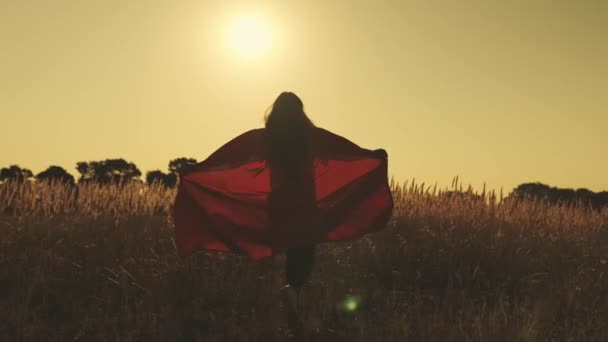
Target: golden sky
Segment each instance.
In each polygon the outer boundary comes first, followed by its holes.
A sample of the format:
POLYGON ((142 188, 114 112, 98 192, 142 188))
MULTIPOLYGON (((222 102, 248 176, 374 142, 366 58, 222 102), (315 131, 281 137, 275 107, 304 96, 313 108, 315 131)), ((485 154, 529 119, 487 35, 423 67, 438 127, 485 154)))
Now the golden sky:
POLYGON ((485 181, 489 187, 511 189, 522 182, 539 181, 556 186, 608 191, 608 0, 546 1, 312 1, 236 1, 42 0, 0 1, 0 167, 16 163, 37 173, 54 163, 76 175, 75 162, 120 157, 136 163, 143 172, 159 168, 166 171, 168 160, 182 156, 202 159, 237 134, 262 125, 263 112, 283 89, 296 92, 303 100, 310 118, 318 125, 342 135, 367 148, 385 148, 389 155, 390 173, 398 179, 412 178, 445 186, 456 176, 478 188, 485 181), (231 20, 245 14, 264 19, 271 34, 269 49, 261 56, 243 56, 230 49, 226 41, 231 20))

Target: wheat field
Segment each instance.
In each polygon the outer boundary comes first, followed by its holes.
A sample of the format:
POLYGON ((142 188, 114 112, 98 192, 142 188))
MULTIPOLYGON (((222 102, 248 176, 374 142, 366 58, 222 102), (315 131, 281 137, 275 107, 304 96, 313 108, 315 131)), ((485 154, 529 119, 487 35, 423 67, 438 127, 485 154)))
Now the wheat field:
MULTIPOLYGON (((301 311, 308 334, 301 339, 315 341, 608 341, 608 208, 598 211, 582 206, 553 205, 539 200, 507 201, 493 192, 480 191, 477 196, 446 196, 448 190, 461 190, 456 180, 452 189, 431 188, 411 181, 400 184, 392 182, 396 210, 387 228, 356 241, 321 244, 317 250, 316 263, 310 283, 303 289, 301 311)), ((175 190, 135 183, 123 186, 86 184, 71 187, 57 183, 31 182, 0 184, 0 341, 292 341, 278 293, 283 281, 284 256, 280 255, 254 263, 239 255, 201 251, 185 261, 177 257, 170 213, 175 190)))

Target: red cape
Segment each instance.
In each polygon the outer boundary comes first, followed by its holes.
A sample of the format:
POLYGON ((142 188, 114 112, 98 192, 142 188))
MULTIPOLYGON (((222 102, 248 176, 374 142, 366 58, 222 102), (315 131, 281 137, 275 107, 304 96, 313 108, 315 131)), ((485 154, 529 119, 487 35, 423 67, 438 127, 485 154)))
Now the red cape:
POLYGON ((281 172, 270 167, 268 161, 268 145, 264 129, 251 130, 233 139, 181 177, 173 212, 177 247, 180 255, 185 257, 200 249, 213 250, 245 254, 255 261, 283 251, 288 248, 328 241, 349 240, 383 228, 392 214, 393 204, 387 177, 387 153, 383 150, 369 150, 361 148, 348 140, 323 129, 314 127, 309 134, 309 166, 296 177, 286 177, 281 172))

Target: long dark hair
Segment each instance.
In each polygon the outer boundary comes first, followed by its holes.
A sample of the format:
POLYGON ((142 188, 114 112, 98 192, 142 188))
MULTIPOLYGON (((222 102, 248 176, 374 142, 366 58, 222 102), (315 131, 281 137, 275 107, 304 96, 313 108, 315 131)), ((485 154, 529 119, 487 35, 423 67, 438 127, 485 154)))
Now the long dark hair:
POLYGON ((307 135, 310 129, 315 126, 305 113, 303 102, 298 96, 291 92, 282 92, 274 102, 269 112, 265 117, 265 128, 267 137, 270 144, 270 161, 272 165, 280 167, 291 173, 297 169, 305 159, 308 150, 307 141, 307 135))

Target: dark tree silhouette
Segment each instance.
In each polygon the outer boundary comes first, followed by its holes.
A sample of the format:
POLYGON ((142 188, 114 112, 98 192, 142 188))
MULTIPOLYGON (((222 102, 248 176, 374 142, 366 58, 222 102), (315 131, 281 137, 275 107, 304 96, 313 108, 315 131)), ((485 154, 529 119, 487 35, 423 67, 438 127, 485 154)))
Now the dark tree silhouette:
POLYGON ((166 174, 159 170, 154 170, 152 171, 148 171, 146 174, 146 182, 149 186, 155 182, 163 182, 164 178, 166 174))
POLYGON ((128 162, 123 159, 107 159, 102 161, 78 162, 76 168, 80 174, 79 182, 117 183, 123 183, 131 181, 137 181, 142 174, 135 164, 128 162))
POLYGON ((63 168, 59 166, 55 166, 53 165, 48 168, 44 171, 37 174, 36 179, 40 181, 44 180, 53 181, 57 181, 72 185, 75 183, 74 177, 70 174, 63 168))
POLYGON ((593 206, 596 208, 604 208, 608 206, 608 191, 604 191, 602 192, 596 193, 593 200, 592 201, 593 206))
POLYGON ((543 199, 549 199, 549 195, 551 190, 551 188, 547 185, 537 182, 538 183, 527 183, 521 184, 514 189, 512 195, 518 198, 543 199))
POLYGON ((159 170, 155 170, 147 172, 146 177, 146 184, 151 185, 157 181, 165 186, 170 188, 175 186, 177 182, 177 175, 174 173, 169 173, 167 174, 159 170))
POLYGON ((589 190, 584 188, 581 188, 576 190, 576 199, 581 202, 585 204, 592 204, 594 198, 596 194, 593 192, 589 190))
POLYGON ((577 189, 577 190, 552 187, 548 185, 537 182, 538 183, 527 183, 521 184, 514 189, 508 199, 516 199, 516 200, 524 198, 544 200, 556 204, 562 204, 569 205, 582 204, 597 209, 601 209, 606 206, 608 206, 608 192, 602 192, 596 193, 584 188, 577 189))
POLYGON ((183 173, 187 172, 192 169, 193 166, 197 164, 197 160, 193 158, 189 158, 181 157, 182 158, 177 158, 170 161, 169 166, 169 171, 172 173, 178 174, 179 175, 183 173))
POLYGON ((22 182, 27 180, 32 177, 33 177, 33 173, 28 169, 19 167, 18 165, 12 165, 7 168, 0 169, 0 182, 13 181, 17 181, 22 182))

